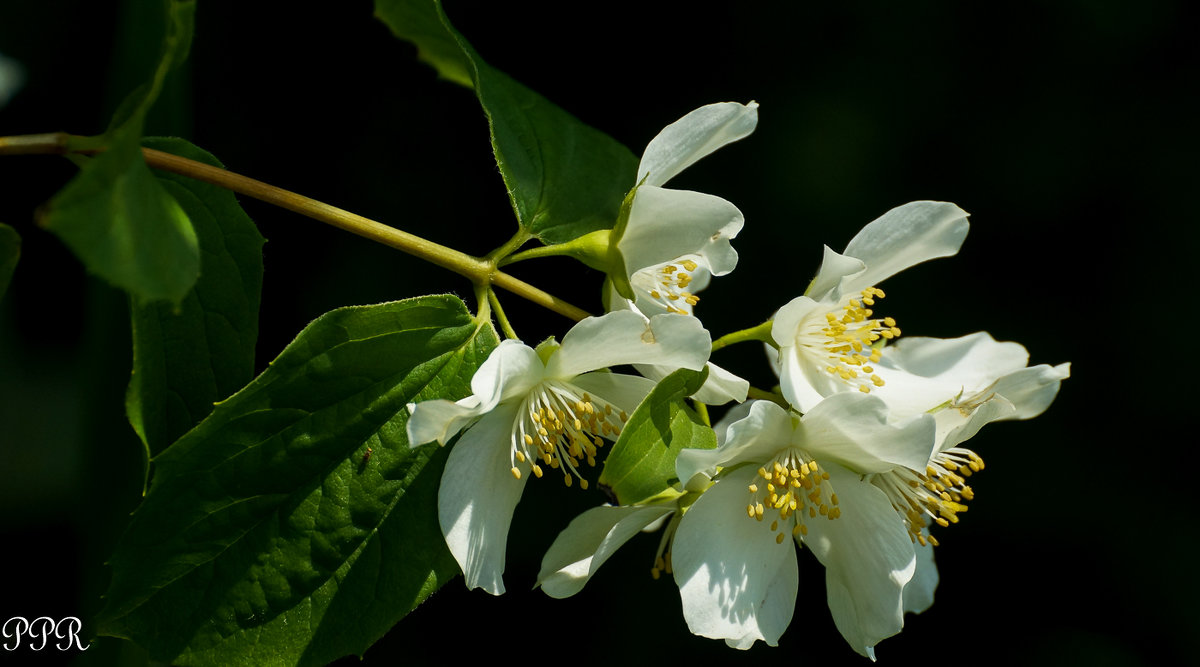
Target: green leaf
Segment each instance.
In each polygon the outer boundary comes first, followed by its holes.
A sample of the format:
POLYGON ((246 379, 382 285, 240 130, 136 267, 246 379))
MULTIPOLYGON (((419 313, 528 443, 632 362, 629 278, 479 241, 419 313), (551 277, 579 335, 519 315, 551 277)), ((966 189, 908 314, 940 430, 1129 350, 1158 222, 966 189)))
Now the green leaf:
POLYGON ((418 50, 418 59, 432 66, 441 77, 468 88, 474 88, 473 73, 474 68, 455 36, 443 23, 442 12, 429 1, 397 0, 378 0, 375 5, 376 17, 386 22, 397 36, 414 44, 418 50))
POLYGON ((144 300, 167 300, 178 304, 198 278, 200 263, 197 236, 184 210, 161 186, 141 157, 140 142, 145 115, 158 95, 169 72, 186 57, 191 38, 195 3, 171 0, 162 58, 150 82, 135 91, 119 108, 108 131, 102 137, 80 140, 77 147, 106 147, 100 155, 87 161, 78 175, 53 197, 42 212, 41 224, 59 236, 92 273, 144 300))
POLYGON ((622 506, 643 501, 660 493, 678 481, 675 469, 675 460, 680 450, 687 448, 711 449, 716 447, 716 435, 683 400, 699 389, 707 377, 707 368, 699 372, 681 369, 663 379, 632 414, 606 459, 599 483, 611 489, 622 506))
POLYGON ((490 326, 479 327, 456 296, 429 296, 399 302, 331 311, 308 326, 264 372, 158 457, 152 486, 112 558, 113 577, 99 633, 129 638, 146 648, 154 659, 181 665, 323 665, 341 656, 361 653, 459 570, 445 546, 436 515, 436 492, 447 450, 430 445, 410 449, 405 434, 408 402, 437 398, 458 399, 470 393, 470 378, 498 341, 490 326))
POLYGON ((489 122, 494 153, 519 223, 546 243, 561 243, 600 229, 613 227, 624 195, 634 186, 638 160, 628 149, 605 134, 586 125, 556 105, 487 64, 450 25, 438 0, 375 0, 376 15, 399 37, 417 45, 421 59, 433 65, 442 76, 474 88, 489 122))
MULTIPOLYGON (((230 191, 166 171, 156 176, 163 189, 180 205, 196 229, 202 261, 201 275, 177 308, 164 302, 131 302, 134 366, 125 403, 129 420, 153 457, 211 413, 214 403, 229 396, 252 380, 263 269, 262 250, 263 238, 230 191)), ((146 138, 143 145, 218 167, 224 166, 210 154, 181 139, 146 138)))
POLYGON ((20 256, 21 238, 13 228, 0 222, 0 298, 4 295, 8 287, 20 256))

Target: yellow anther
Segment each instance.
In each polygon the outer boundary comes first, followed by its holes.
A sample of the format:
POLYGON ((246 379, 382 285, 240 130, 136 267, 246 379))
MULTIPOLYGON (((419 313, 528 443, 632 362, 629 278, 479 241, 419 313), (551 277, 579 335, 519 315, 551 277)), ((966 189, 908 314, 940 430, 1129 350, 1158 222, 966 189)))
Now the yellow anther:
POLYGON ((783 541, 785 537, 784 533, 778 533, 776 537, 776 543, 781 545, 783 541))
POLYGON ((543 475, 543 471, 541 467, 536 464, 532 466, 532 471, 537 478, 541 478, 543 475))
POLYGON ((512 474, 515 479, 521 479, 521 471, 515 466, 510 469, 512 474))
POLYGON ((698 264, 694 261, 689 259, 685 259, 680 262, 687 271, 694 271, 698 268, 698 264))

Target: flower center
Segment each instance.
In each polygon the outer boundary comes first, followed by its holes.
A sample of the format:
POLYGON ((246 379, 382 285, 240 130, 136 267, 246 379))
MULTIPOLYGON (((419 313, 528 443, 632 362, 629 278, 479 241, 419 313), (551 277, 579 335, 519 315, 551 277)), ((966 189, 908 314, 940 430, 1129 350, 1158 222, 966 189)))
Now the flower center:
POLYGON ((881 350, 874 346, 877 341, 897 338, 901 333, 893 317, 873 318, 872 307, 876 298, 884 298, 886 293, 875 287, 869 287, 861 291, 860 299, 849 298, 840 309, 824 312, 824 322, 818 321, 802 329, 797 337, 797 345, 805 348, 819 357, 827 372, 864 393, 869 393, 873 387, 882 387, 885 381, 877 375, 870 363, 877 363, 881 357, 881 350))
POLYGON ((776 543, 784 542, 788 523, 792 525, 790 531, 793 537, 808 535, 805 520, 822 516, 831 520, 839 517, 841 512, 827 472, 820 470, 818 463, 794 448, 781 453, 771 462, 758 469, 759 479, 747 486, 752 496, 746 511, 749 517, 761 522, 768 512, 772 512, 771 530, 777 533, 776 543))
POLYGON ((984 461, 973 451, 962 448, 951 448, 934 456, 923 475, 904 468, 899 468, 874 476, 872 482, 886 493, 894 509, 901 515, 912 540, 923 545, 938 545, 936 538, 923 532, 932 522, 944 528, 959 521, 957 514, 968 510, 963 501, 974 500, 973 490, 965 483, 967 477, 984 468, 984 461))
POLYGON ((595 466, 597 450, 605 444, 601 438, 616 439, 629 416, 623 411, 617 410, 609 403, 585 393, 579 394, 574 386, 556 381, 546 381, 534 388, 523 402, 513 434, 511 473, 519 480, 522 472, 515 464, 528 462, 534 475, 540 479, 544 473, 542 465, 564 472, 564 484, 571 487, 573 477, 579 478, 581 488, 587 489, 588 483, 577 469, 585 460, 589 466, 595 466))
POLYGON ((699 268, 699 264, 692 259, 684 258, 669 263, 640 270, 632 277, 631 282, 641 293, 660 305, 669 312, 679 314, 691 314, 693 308, 700 299, 686 289, 693 280, 693 273, 699 268))

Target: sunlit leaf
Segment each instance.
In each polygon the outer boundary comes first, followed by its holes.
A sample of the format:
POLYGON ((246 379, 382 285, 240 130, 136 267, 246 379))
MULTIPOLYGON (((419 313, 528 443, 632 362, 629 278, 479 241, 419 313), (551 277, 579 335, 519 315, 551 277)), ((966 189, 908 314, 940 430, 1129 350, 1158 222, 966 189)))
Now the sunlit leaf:
POLYGON ((486 63, 450 24, 438 0, 375 0, 376 13, 398 37, 416 43, 421 58, 435 67, 443 77, 474 88, 489 122, 494 153, 519 223, 546 243, 560 243, 615 224, 624 195, 634 184, 638 160, 627 148, 486 63))
POLYGON ((479 327, 459 299, 448 296, 429 296, 394 303, 337 309, 316 320, 250 385, 216 407, 209 417, 156 458, 157 469, 149 491, 112 558, 113 577, 101 623, 100 633, 133 639, 158 660, 183 665, 322 665, 344 655, 360 653, 459 570, 444 544, 436 513, 436 492, 446 452, 433 444, 411 450, 406 440, 407 402, 437 398, 457 399, 470 393, 469 378, 498 341, 490 326, 479 327))
POLYGON ((712 449, 716 447, 716 435, 685 402, 686 398, 699 389, 707 376, 707 369, 699 372, 681 369, 663 379, 632 414, 606 459, 599 483, 613 492, 621 505, 634 504, 658 494, 677 481, 675 460, 680 450, 686 448, 712 449))

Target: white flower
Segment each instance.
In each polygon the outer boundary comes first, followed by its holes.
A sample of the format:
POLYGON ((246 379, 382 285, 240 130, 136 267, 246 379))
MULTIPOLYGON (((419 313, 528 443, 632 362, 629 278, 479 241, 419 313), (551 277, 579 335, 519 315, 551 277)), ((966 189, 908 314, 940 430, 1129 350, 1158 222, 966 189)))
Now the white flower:
POLYGON ((1069 378, 1070 364, 1027 366, 1028 354, 1023 346, 1013 342, 997 342, 985 331, 954 339, 913 337, 899 341, 890 350, 880 370, 889 380, 879 394, 895 418, 924 413, 932 414, 937 424, 934 453, 924 469, 910 470, 897 469, 869 476, 868 480, 886 492, 914 541, 922 546, 939 544, 929 531, 933 523, 943 527, 959 521, 958 514, 967 510, 966 502, 975 496, 966 479, 985 467, 982 459, 974 451, 958 446, 991 421, 1032 418, 1042 413, 1056 397, 1063 379, 1069 378))
POLYGON ((673 541, 671 561, 683 602, 684 615, 693 634, 724 639, 731 647, 748 648, 758 639, 774 646, 792 618, 798 587, 797 556, 790 537, 808 546, 826 568, 829 607, 839 630, 856 651, 872 657, 874 644, 902 628, 904 589, 916 570, 916 551, 885 493, 862 478, 900 466, 921 469, 930 457, 935 428, 933 416, 917 415, 901 423, 890 423, 885 404, 877 397, 847 392, 828 398, 800 417, 770 402, 756 401, 744 409, 746 416, 731 425, 717 450, 683 450, 676 461, 679 478, 695 484, 694 476, 715 474, 714 482, 681 518, 673 541))
POLYGON ((1069 377, 1070 364, 1027 366, 1028 354, 1023 346, 1012 342, 997 342, 985 331, 954 339, 911 337, 899 340, 877 366, 887 382, 880 390, 871 393, 887 403, 891 420, 901 420, 913 415, 930 414, 936 423, 933 454, 922 468, 897 467, 864 476, 863 480, 882 490, 914 545, 917 558, 915 572, 903 591, 903 611, 919 613, 931 606, 939 577, 932 553, 939 540, 930 533, 934 523, 944 528, 957 521, 975 495, 967 482, 974 472, 984 469, 984 462, 974 451, 959 446, 991 421, 1032 418, 1042 413, 1056 397, 1063 379, 1069 377))
POLYGON ((722 276, 736 268, 737 254, 730 242, 742 228, 745 219, 737 207, 720 197, 691 191, 664 188, 665 183, 687 167, 722 146, 750 135, 757 123, 757 105, 726 102, 700 107, 668 126, 649 142, 640 161, 636 184, 608 241, 620 266, 610 267, 609 310, 631 306, 650 316, 667 312, 690 314, 698 299, 694 294, 706 286, 711 276, 722 276))
MULTIPOLYGON (((609 260, 605 299, 608 310, 632 309, 649 316, 665 313, 691 314, 698 301, 696 293, 706 287, 711 277, 725 275, 736 267, 738 256, 730 242, 743 227, 744 217, 734 204, 713 195, 662 187, 667 181, 698 160, 725 145, 750 135, 757 125, 757 104, 724 102, 698 108, 662 130, 645 148, 637 174, 637 184, 628 196, 615 229, 603 237, 608 246, 605 255, 609 260)), ((710 362, 708 379, 694 397, 703 403, 714 404, 745 400, 749 382, 710 362)), ((673 369, 640 365, 637 370, 651 379, 660 380, 673 369)))
POLYGON ((502 341, 471 378, 472 395, 457 402, 433 400, 411 405, 407 431, 412 447, 435 440, 444 445, 460 430, 467 429, 448 456, 439 491, 438 515, 447 544, 463 570, 468 588, 481 587, 493 594, 504 593, 503 576, 507 535, 513 512, 530 473, 538 477, 555 469, 569 486, 575 477, 587 488, 578 468, 584 461, 594 466, 596 448, 603 444, 602 438, 615 439, 625 420, 655 384, 642 377, 595 371, 619 364, 648 363, 696 370, 703 367, 711 348, 711 338, 695 318, 667 314, 648 320, 628 310, 581 321, 564 336, 561 346, 548 340, 535 350, 515 340, 502 341))
POLYGON ((930 259, 956 254, 968 231, 967 214, 952 203, 921 201, 896 207, 863 228, 840 255, 827 247, 821 268, 804 295, 793 299, 775 314, 771 335, 779 349, 774 365, 780 377, 782 395, 797 409, 805 413, 825 397, 843 391, 855 390, 866 393, 885 385, 888 378, 876 368, 883 358, 882 343, 901 335, 893 318, 876 316, 873 307, 885 294, 877 286, 881 281, 908 267, 930 259))

